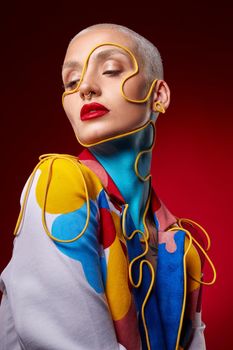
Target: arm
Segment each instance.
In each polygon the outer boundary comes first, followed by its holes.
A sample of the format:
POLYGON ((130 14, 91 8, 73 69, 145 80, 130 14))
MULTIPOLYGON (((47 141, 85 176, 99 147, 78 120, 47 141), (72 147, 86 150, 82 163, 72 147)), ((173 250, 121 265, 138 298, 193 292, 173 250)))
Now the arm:
MULTIPOLYGON (((87 186, 90 190, 90 214, 85 231, 88 207, 82 173, 85 177, 85 167, 79 163, 77 168, 74 163, 64 159, 56 159, 50 169, 50 161, 46 160, 38 167, 31 185, 23 217, 15 239, 12 259, 2 274, 2 288, 4 292, 4 297, 1 308, 0 320, 4 325, 2 329, 12 330, 12 336, 10 340, 15 339, 13 350, 25 348, 30 350, 39 349, 70 350, 107 349, 111 350, 123 348, 117 341, 103 286, 100 262, 101 247, 98 241, 99 219, 98 208, 94 198, 97 190, 90 182, 90 177, 87 176, 87 186), (47 194, 45 209, 45 224, 43 224, 43 209, 46 190, 47 194)), ((0 336, 1 344, 6 343, 6 347, 0 348, 4 350, 9 348, 7 335, 4 331, 0 336)))
MULTIPOLYGON (((205 339, 204 334, 204 330, 206 326, 202 321, 202 314, 201 310, 202 298, 202 286, 197 281, 201 280, 202 274, 202 265, 200 257, 196 248, 192 245, 187 255, 186 261, 187 277, 187 291, 186 314, 186 319, 191 320, 192 324, 192 333, 191 340, 188 345, 185 349, 190 350, 206 350, 205 339), (193 277, 197 280, 195 281, 192 277, 193 277)), ((186 237, 185 247, 189 246, 188 245, 188 241, 186 237)))
POLYGON ((204 330, 206 326, 202 321, 201 312, 200 310, 200 312, 196 312, 195 317, 193 323, 193 337, 191 342, 188 348, 188 350, 206 350, 205 340, 204 335, 204 330))

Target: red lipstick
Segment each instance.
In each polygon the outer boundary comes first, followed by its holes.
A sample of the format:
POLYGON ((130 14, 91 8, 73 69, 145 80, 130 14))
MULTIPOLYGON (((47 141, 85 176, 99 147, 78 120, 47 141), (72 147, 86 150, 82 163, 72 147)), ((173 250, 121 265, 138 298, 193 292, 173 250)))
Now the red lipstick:
POLYGON ((86 120, 100 117, 104 115, 110 111, 104 106, 98 103, 94 102, 93 103, 87 104, 85 104, 82 108, 80 112, 80 117, 82 121, 86 120))

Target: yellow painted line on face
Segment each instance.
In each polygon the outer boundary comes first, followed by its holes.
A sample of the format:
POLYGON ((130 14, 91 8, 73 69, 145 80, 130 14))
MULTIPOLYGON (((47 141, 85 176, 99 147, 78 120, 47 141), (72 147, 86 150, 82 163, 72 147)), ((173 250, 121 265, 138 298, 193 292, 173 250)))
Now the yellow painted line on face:
MULTIPOLYGON (((106 42, 97 45, 90 51, 85 61, 82 71, 80 79, 77 85, 74 89, 68 91, 64 91, 62 95, 62 104, 64 108, 64 101, 65 97, 71 94, 78 92, 88 66, 89 59, 92 54, 97 48, 108 45, 117 47, 122 49, 128 53, 131 58, 133 62, 134 68, 133 72, 128 74, 123 80, 121 84, 120 90, 123 97, 128 101, 134 103, 145 103, 150 97, 157 81, 157 79, 154 79, 145 98, 141 99, 131 99, 126 96, 124 92, 124 86, 127 80, 139 73, 139 67, 136 59, 134 55, 131 50, 124 46, 120 44, 111 42, 106 42)), ((93 146, 104 142, 112 140, 138 132, 142 129, 146 128, 149 122, 141 127, 137 128, 132 131, 119 134, 115 136, 103 139, 97 142, 92 143, 88 144, 82 143, 77 136, 78 141, 82 146, 87 147, 93 146)))

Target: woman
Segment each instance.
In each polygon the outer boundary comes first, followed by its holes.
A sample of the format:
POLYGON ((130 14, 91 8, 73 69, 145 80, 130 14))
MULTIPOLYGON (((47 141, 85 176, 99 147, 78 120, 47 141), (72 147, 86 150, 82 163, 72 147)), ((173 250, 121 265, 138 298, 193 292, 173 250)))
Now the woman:
POLYGON ((24 188, 21 199, 22 208, 15 230, 14 249, 12 259, 1 275, 1 286, 3 293, 1 313, 0 349, 83 349, 133 349, 169 350, 180 349, 205 349, 203 330, 205 326, 201 319, 201 291, 203 262, 198 254, 206 252, 198 243, 194 244, 196 235, 200 242, 200 230, 194 231, 193 221, 175 218, 157 196, 151 185, 151 162, 152 150, 155 140, 155 123, 159 113, 164 113, 169 106, 170 98, 169 87, 163 79, 163 68, 158 50, 147 40, 126 27, 110 24, 101 24, 87 28, 74 37, 67 48, 62 74, 65 89, 62 100, 64 108, 79 142, 85 148, 78 157, 55 154, 42 156, 24 188))

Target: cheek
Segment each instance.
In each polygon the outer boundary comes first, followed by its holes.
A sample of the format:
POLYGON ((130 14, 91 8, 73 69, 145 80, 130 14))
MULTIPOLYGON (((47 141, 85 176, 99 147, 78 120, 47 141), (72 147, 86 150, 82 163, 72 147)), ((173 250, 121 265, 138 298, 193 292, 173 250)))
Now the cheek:
POLYGON ((124 83, 123 88, 124 94, 125 94, 127 98, 132 99, 140 100, 145 98, 149 90, 149 88, 146 83, 146 79, 143 77, 139 75, 137 75, 135 76, 130 78, 124 83))
MULTIPOLYGON (((128 100, 124 98, 119 90, 119 85, 118 90, 114 92, 108 90, 107 95, 108 93, 107 100, 111 101, 110 106, 114 120, 115 125, 119 123, 122 125, 128 125, 133 124, 134 127, 138 123, 143 123, 147 121, 150 115, 150 109, 148 103, 135 103, 127 101, 128 100)), ((141 91, 139 91, 139 84, 135 89, 135 85, 131 90, 133 99, 141 99, 145 96, 140 95, 141 91)), ((125 95, 128 97, 130 96, 125 95)), ((143 88, 144 84, 142 87, 143 88)))
POLYGON ((64 99, 63 107, 66 114, 71 123, 72 123, 77 119, 77 115, 78 117, 80 112, 79 109, 80 109, 77 102, 76 94, 70 94, 72 95, 67 95, 64 99))

